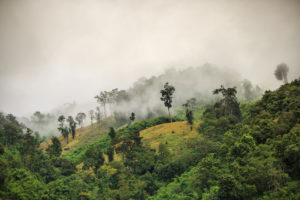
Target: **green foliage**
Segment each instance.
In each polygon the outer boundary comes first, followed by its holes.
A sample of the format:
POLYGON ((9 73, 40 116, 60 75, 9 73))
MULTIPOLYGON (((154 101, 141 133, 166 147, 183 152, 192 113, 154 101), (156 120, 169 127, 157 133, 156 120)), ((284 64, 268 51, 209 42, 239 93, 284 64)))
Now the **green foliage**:
POLYGON ((116 135, 115 131, 113 127, 110 127, 109 135, 112 141, 114 139, 116 135))
POLYGON ((107 150, 109 147, 111 143, 110 137, 107 135, 102 137, 99 140, 94 142, 95 143, 90 143, 86 145, 82 146, 79 147, 74 150, 71 150, 67 152, 68 153, 62 155, 62 157, 70 160, 76 164, 78 164, 84 161, 85 157, 85 153, 89 148, 91 146, 98 146, 98 148, 100 148, 102 152, 107 152, 107 150))
POLYGON ((82 191, 83 192, 89 193, 88 192, 90 188, 79 176, 75 175, 70 176, 58 179, 48 184, 48 190, 46 194, 44 195, 44 199, 55 200, 59 199, 62 200, 74 200, 81 199, 82 195, 82 191))
POLYGON ((76 172, 76 168, 75 164, 71 161, 67 159, 61 158, 58 158, 54 159, 54 166, 60 169, 61 170, 61 174, 65 176, 70 176, 70 175, 75 173, 76 172))
POLYGON ((57 137, 53 137, 51 138, 52 144, 47 147, 46 152, 50 155, 48 156, 54 157, 52 156, 57 157, 59 157, 60 156, 62 151, 62 147, 60 142, 58 138, 57 137))
POLYGON ((25 169, 12 169, 9 173, 8 177, 5 181, 5 185, 7 192, 7 197, 9 198, 21 200, 26 200, 31 199, 36 200, 40 199, 40 198, 45 191, 46 188, 44 184, 40 181, 32 173, 25 169))
POLYGON ((222 116, 234 115, 238 118, 242 117, 241 116, 241 113, 239 108, 239 104, 237 101, 236 93, 237 93, 236 87, 230 88, 225 88, 221 85, 222 86, 218 89, 213 90, 213 94, 217 94, 221 93, 223 97, 223 99, 219 100, 221 101, 214 106, 217 108, 219 114, 217 115, 222 116))
POLYGON ((107 149, 107 153, 109 162, 113 161, 114 159, 114 148, 115 147, 111 146, 107 149))
POLYGON ((91 167, 94 169, 95 173, 96 173, 100 166, 102 166, 104 163, 104 159, 102 149, 98 146, 93 146, 95 145, 91 146, 90 146, 85 153, 84 164, 83 169, 87 169, 91 167))

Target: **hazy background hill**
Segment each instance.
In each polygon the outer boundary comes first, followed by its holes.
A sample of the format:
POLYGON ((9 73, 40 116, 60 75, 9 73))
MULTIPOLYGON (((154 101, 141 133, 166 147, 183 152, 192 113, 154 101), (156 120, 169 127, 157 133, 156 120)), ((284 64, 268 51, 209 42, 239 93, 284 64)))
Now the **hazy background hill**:
MULTIPOLYGON (((198 67, 191 67, 180 70, 171 67, 162 74, 158 76, 153 76, 149 78, 143 77, 134 82, 131 87, 126 90, 119 91, 120 95, 117 103, 113 103, 107 106, 107 115, 113 115, 118 114, 120 117, 129 118, 130 113, 135 112, 137 119, 144 119, 161 115, 166 115, 166 110, 160 98, 160 91, 165 83, 168 82, 176 88, 173 101, 174 101, 173 106, 175 108, 185 103, 187 99, 196 98, 198 102, 202 102, 203 104, 210 103, 219 98, 212 94, 212 90, 222 85, 226 87, 237 87, 239 101, 251 100, 260 97, 263 91, 260 87, 243 78, 236 70, 232 69, 230 70, 218 67, 211 64, 205 64, 198 67)), ((67 103, 47 113, 36 113, 31 116, 21 117, 20 120, 27 126, 43 135, 58 135, 59 133, 57 129, 57 119, 59 115, 74 116, 79 112, 83 112, 87 114, 91 109, 95 110, 96 106, 100 106, 93 97, 90 97, 90 103, 85 104, 67 103)), ((84 122, 85 126, 90 123, 89 117, 87 117, 84 122)))

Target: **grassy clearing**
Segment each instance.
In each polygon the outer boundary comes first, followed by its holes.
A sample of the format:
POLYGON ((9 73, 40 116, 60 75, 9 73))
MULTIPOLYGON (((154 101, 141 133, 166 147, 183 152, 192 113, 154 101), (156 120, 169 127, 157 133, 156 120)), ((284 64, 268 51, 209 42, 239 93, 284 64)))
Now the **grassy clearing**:
POLYGON ((196 137, 198 137, 197 127, 199 126, 200 122, 196 122, 193 124, 193 128, 191 131, 191 126, 185 121, 180 121, 178 122, 168 123, 162 124, 152 127, 146 129, 141 131, 139 135, 143 137, 143 140, 142 140, 145 145, 150 145, 151 148, 155 148, 157 150, 160 143, 162 143, 167 144, 168 148, 174 152, 178 152, 179 150, 179 144, 185 139, 196 137))
MULTIPOLYGON (((178 152, 180 149, 179 144, 185 139, 191 138, 198 137, 197 127, 199 126, 200 122, 196 122, 193 124, 193 128, 191 131, 191 126, 185 121, 179 121, 171 123, 165 123, 157 125, 154 124, 160 123, 166 119, 163 118, 156 118, 146 121, 140 121, 134 124, 128 128, 127 126, 119 129, 117 132, 119 134, 125 134, 134 130, 140 130, 140 136, 143 137, 143 142, 145 145, 149 145, 157 150, 160 143, 166 144, 172 152, 178 152), (150 128, 146 128, 147 126, 151 126, 150 128)), ((63 157, 71 160, 77 164, 81 162, 85 152, 90 145, 100 145, 105 153, 110 143, 110 139, 107 133, 108 129, 108 124, 112 123, 107 123, 95 124, 92 126, 88 126, 81 129, 77 129, 76 135, 75 139, 69 138, 69 143, 67 144, 64 138, 61 136, 58 137, 62 144, 63 149, 62 156, 63 157)), ((44 150, 51 144, 51 140, 50 140, 41 144, 41 148, 44 150)), ((120 156, 116 154, 114 155, 115 160, 120 160, 120 156)), ((107 157, 105 154, 105 158, 107 161, 107 157)))

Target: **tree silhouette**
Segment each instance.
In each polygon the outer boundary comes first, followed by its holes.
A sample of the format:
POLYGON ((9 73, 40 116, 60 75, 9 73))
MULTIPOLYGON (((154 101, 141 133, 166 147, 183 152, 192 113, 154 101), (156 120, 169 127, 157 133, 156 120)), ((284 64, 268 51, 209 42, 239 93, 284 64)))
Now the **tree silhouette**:
POLYGON ((175 88, 172 86, 168 84, 170 83, 166 82, 164 86, 164 89, 160 91, 161 95, 161 99, 164 103, 165 107, 167 107, 169 116, 170 118, 171 123, 172 121, 172 117, 170 111, 171 106, 172 108, 172 98, 173 98, 172 96, 175 91, 175 88))
POLYGON ((107 117, 106 106, 108 102, 109 104, 109 92, 105 91, 101 92, 100 93, 100 94, 95 96, 95 99, 96 97, 98 103, 104 108, 104 114, 105 118, 107 117))
POLYGON ((135 120, 135 114, 136 113, 132 112, 130 118, 129 116, 130 122, 130 124, 134 122, 133 121, 135 120))
POLYGON ((83 122, 86 117, 86 114, 82 112, 78 113, 75 119, 81 127, 82 129, 83 125, 83 122))
POLYGON ((69 131, 68 127, 65 127, 64 124, 65 120, 66 120, 64 116, 62 115, 60 115, 58 119, 59 125, 58 129, 61 133, 64 138, 66 139, 66 140, 68 144, 68 137, 69 131))
POLYGON ((72 116, 69 116, 67 120, 69 123, 70 130, 72 134, 72 138, 74 139, 75 138, 76 130, 76 126, 77 124, 74 120, 72 116))
POLYGON ((283 80, 284 83, 287 83, 288 81, 287 76, 289 69, 290 68, 286 65, 288 64, 282 63, 278 65, 274 73, 274 74, 278 81, 279 80, 283 80))

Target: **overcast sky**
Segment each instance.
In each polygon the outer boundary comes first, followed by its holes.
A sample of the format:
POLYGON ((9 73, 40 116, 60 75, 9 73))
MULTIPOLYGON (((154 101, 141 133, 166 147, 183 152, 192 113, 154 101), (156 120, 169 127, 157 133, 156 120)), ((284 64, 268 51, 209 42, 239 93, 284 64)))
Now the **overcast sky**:
POLYGON ((142 76, 160 75, 168 67, 182 68, 190 66, 200 66, 207 62, 222 67, 234 68, 244 77, 267 88, 276 88, 280 83, 275 80, 273 73, 277 64, 285 61, 290 67, 290 79, 300 76, 300 0, 294 0, 225 0, 209 0, 205 1, 197 0, 50 0, 0 0, 0 110, 18 115, 23 115, 37 110, 48 111, 61 104, 74 101, 81 103, 94 101, 93 97, 101 90, 108 90, 115 88, 125 89, 131 86, 134 81, 142 76))

